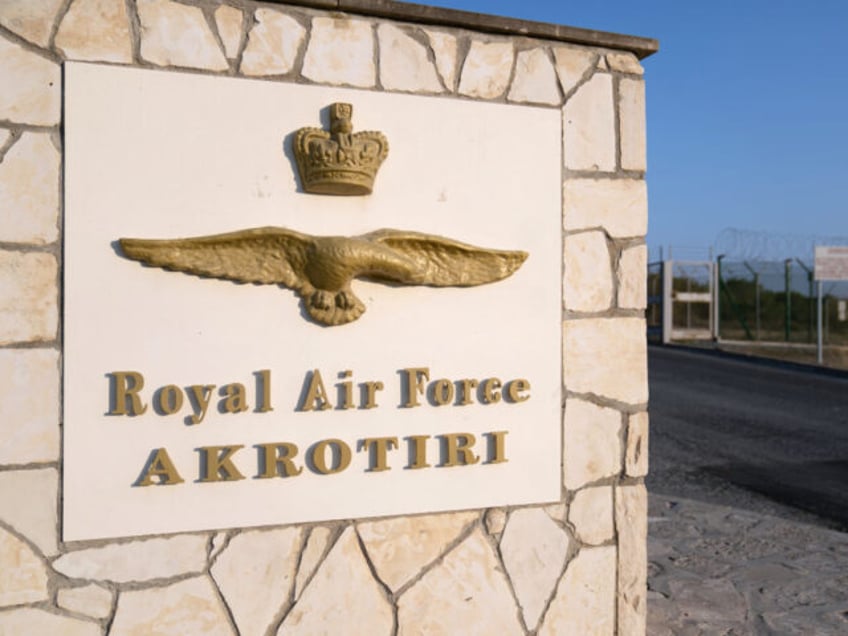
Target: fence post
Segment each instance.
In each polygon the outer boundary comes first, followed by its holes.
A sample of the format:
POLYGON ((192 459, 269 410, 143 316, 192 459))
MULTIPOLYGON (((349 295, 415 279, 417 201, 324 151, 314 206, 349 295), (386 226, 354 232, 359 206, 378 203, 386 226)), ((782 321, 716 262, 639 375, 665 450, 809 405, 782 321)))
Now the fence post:
POLYGON ((720 304, 722 273, 722 260, 726 255, 722 254, 717 256, 716 260, 715 275, 712 285, 714 307, 713 310, 713 318, 714 340, 717 344, 720 340, 720 327, 721 323, 720 316, 720 304))
POLYGON ((819 365, 823 364, 823 341, 822 318, 822 281, 818 281, 817 288, 817 357, 817 362, 819 365))
POLYGON ((672 331, 673 309, 672 288, 673 290, 673 261, 669 260, 662 263, 662 339, 663 344, 668 344, 671 340, 672 331))
POLYGON ((790 273, 792 260, 787 258, 784 262, 785 266, 785 305, 784 324, 785 340, 787 343, 790 339, 791 333, 791 293, 790 286, 791 286, 790 273))

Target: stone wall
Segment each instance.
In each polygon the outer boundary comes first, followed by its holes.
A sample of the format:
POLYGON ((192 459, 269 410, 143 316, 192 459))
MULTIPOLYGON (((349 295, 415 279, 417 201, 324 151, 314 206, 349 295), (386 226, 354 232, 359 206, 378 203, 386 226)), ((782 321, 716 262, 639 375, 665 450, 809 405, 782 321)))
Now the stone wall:
POLYGON ((199 0, 10 0, 0 3, 0 465, 0 634, 166 634, 468 633, 491 634, 641 634, 645 631, 647 392, 644 312, 646 251, 645 125, 642 68, 633 52, 551 38, 482 31, 471 15, 408 9, 386 2, 346 2, 347 13, 330 12, 339 3, 319 0, 291 5, 199 0), (557 505, 176 535, 70 544, 61 542, 62 180, 62 61, 78 60, 259 78, 561 108, 563 119, 563 375, 564 381, 562 498, 557 505))

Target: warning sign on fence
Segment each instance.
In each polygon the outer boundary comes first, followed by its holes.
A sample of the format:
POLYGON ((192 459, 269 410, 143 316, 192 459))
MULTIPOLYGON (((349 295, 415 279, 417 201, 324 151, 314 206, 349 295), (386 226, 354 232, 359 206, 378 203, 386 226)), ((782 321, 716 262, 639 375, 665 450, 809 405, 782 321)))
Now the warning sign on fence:
POLYGON ((817 246, 815 249, 815 280, 848 280, 848 246, 817 246))

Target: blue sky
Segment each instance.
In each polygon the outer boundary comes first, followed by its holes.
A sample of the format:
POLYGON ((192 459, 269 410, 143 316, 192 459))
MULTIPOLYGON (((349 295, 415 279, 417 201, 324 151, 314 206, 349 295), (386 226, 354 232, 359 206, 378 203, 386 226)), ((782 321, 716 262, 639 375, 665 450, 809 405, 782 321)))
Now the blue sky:
POLYGON ((643 61, 646 70, 648 121, 649 246, 709 247, 723 228, 730 227, 780 234, 848 237, 848 45, 844 42, 848 23, 848 0, 615 0, 571 2, 560 0, 430 0, 433 5, 655 38, 660 41, 660 51, 643 61))

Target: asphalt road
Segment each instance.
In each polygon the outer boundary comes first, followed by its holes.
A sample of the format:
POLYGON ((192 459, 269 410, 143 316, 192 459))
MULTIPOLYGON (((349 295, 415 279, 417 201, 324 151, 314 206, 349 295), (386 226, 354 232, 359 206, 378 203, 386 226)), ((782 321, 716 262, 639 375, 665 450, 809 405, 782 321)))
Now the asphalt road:
POLYGON ((729 506, 848 531, 848 377, 835 377, 712 354, 651 345, 649 351, 650 403, 651 422, 649 490, 655 493, 729 506))

